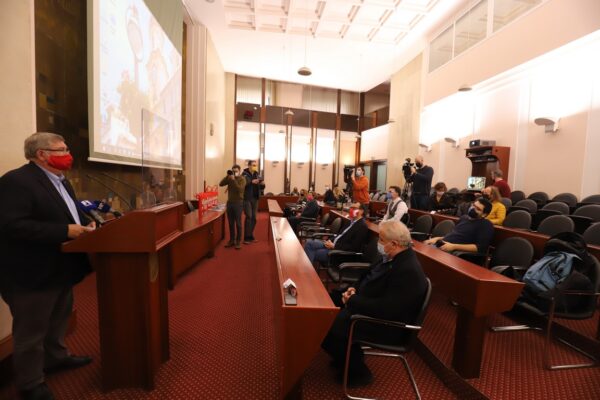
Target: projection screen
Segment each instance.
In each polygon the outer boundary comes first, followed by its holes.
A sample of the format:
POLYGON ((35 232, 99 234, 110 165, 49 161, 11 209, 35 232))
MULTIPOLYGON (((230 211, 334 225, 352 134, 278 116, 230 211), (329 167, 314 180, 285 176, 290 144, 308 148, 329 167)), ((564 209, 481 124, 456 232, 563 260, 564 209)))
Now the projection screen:
POLYGON ((181 109, 182 57, 147 7, 143 0, 88 0, 88 73, 90 132, 90 161, 182 169, 181 133, 181 109))

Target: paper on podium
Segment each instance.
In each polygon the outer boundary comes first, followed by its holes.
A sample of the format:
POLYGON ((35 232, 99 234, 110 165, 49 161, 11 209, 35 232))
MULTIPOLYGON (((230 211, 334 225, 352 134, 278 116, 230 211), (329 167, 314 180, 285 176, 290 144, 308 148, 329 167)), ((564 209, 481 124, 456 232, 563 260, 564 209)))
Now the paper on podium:
POLYGON ((294 282, 289 278, 283 283, 284 295, 284 300, 286 305, 297 305, 297 288, 294 282))

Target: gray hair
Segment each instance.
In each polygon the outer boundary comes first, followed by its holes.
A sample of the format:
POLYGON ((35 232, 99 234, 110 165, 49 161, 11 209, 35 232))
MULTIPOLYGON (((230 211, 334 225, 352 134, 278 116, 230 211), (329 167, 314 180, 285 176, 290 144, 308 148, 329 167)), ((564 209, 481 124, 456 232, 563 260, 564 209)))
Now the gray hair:
POLYGON ((394 220, 387 220, 389 221, 384 221, 379 224, 379 230, 380 236, 383 236, 386 240, 398 242, 401 246, 408 247, 411 242, 411 237, 410 232, 406 226, 401 222, 394 220))
POLYGON ((498 169, 497 170, 493 170, 492 173, 492 174, 494 177, 503 178, 503 174, 502 170, 498 169))
POLYGON ((31 135, 25 140, 24 145, 24 152, 25 158, 29 160, 33 160, 37 158, 36 152, 40 149, 44 149, 49 147, 52 143, 61 142, 65 142, 63 136, 54 133, 46 132, 38 132, 31 135))

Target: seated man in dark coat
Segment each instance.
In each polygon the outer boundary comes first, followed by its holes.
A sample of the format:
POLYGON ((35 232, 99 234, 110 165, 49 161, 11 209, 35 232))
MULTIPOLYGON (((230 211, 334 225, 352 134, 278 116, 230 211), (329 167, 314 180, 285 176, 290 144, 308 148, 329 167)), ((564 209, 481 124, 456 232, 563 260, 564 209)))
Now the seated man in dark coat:
POLYGON ((369 233, 366 223, 363 217, 363 210, 360 203, 353 203, 349 210, 349 214, 351 221, 350 225, 332 240, 324 240, 310 239, 305 242, 304 249, 311 263, 317 261, 322 264, 326 264, 328 260, 328 254, 330 250, 361 251, 369 233))
POLYGON ((473 202, 468 211, 467 215, 462 215, 452 232, 443 237, 434 237, 424 242, 427 244, 434 244, 442 250, 449 252, 459 251, 477 253, 486 253, 494 234, 494 228, 492 223, 486 219, 492 208, 490 201, 484 198, 480 198, 473 202))
POLYGON ((313 219, 317 218, 320 210, 318 203, 314 197, 313 193, 308 193, 306 197, 307 201, 300 215, 295 215, 288 217, 288 221, 295 233, 300 222, 307 220, 304 218, 309 218, 313 219))
MULTIPOLYGON (((332 296, 334 303, 342 308, 322 344, 322 348, 333 358, 333 365, 343 371, 350 327, 350 317, 354 314, 360 314, 376 318, 412 323, 417 316, 425 296, 427 287, 426 278, 414 252, 410 247, 411 240, 410 233, 403 223, 391 220, 382 222, 379 226, 379 238, 378 249, 384 258, 374 265, 355 287, 350 287, 343 293, 333 291, 332 296)), ((402 332, 395 328, 357 323, 354 333, 357 339, 370 339, 389 344, 400 344, 402 340, 402 332)), ((372 381, 372 374, 364 362, 364 354, 359 344, 352 344, 349 365, 349 386, 364 386, 372 381)))

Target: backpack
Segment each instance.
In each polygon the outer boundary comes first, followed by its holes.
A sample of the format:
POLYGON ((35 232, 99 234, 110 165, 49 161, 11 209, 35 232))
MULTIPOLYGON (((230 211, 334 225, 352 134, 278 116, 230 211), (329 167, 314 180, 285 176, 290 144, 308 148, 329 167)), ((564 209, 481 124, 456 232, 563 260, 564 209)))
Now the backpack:
POLYGON ((550 304, 549 299, 554 297, 556 302, 556 312, 563 313, 575 312, 587 308, 595 298, 588 296, 569 296, 562 295, 562 291, 569 290, 588 291, 592 292, 594 288, 590 278, 595 262, 593 258, 587 251, 587 244, 581 235, 573 232, 562 232, 551 237, 544 246, 544 257, 528 269, 522 281, 526 284, 522 294, 522 300, 536 306, 539 310, 547 311, 550 304))
POLYGON ((535 293, 540 293, 555 289, 555 287, 563 282, 571 273, 574 259, 581 260, 577 255, 561 251, 553 251, 548 253, 542 258, 530 267, 526 272, 523 278, 523 282, 535 293))

